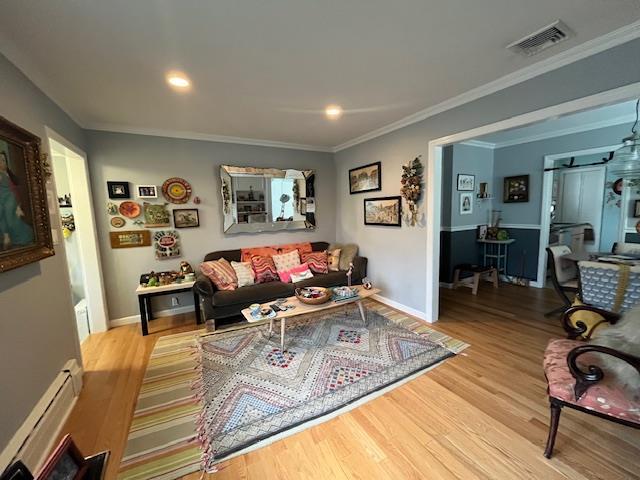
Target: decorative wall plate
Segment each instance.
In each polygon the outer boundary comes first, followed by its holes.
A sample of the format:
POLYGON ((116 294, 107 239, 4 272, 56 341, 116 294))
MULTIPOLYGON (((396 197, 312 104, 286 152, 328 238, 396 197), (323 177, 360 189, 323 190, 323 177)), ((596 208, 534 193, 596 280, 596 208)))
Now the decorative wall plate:
POLYGON ((615 194, 620 195, 622 194, 623 188, 623 178, 618 178, 613 184, 612 189, 615 194))
POLYGON ((169 202, 179 204, 186 203, 190 199, 192 191, 191 185, 186 180, 176 177, 167 179, 163 184, 162 189, 163 195, 169 202))
POLYGON ((134 218, 138 217, 141 213, 141 207, 138 203, 131 201, 125 201, 120 204, 119 209, 120 214, 128 218, 134 218))
POLYGON ((116 228, 121 228, 125 225, 126 221, 121 217, 115 216, 117 217, 112 217, 110 222, 113 227, 116 228))

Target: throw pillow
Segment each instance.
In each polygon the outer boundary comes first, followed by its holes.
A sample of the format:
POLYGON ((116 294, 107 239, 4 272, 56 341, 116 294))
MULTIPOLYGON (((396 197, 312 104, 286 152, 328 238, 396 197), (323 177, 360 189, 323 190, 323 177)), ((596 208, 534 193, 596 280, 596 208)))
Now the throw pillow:
POLYGON ((255 284, 255 274, 253 270, 251 262, 238 262, 232 261, 231 265, 235 272, 237 277, 238 287, 241 287, 255 284))
POLYGON ((339 269, 344 271, 348 270, 350 265, 358 253, 358 246, 355 244, 331 244, 328 250, 339 248, 341 251, 339 265, 339 269))
POLYGON ((260 284, 278 280, 278 277, 276 268, 272 258, 267 256, 254 255, 251 259, 251 263, 256 276, 256 283, 260 284))
POLYGON ((341 251, 341 249, 337 248, 335 249, 327 251, 328 261, 328 271, 339 271, 339 266, 341 251))
POLYGON ((210 279, 219 290, 232 290, 236 289, 238 285, 238 281, 234 270, 230 264, 226 259, 222 258, 218 260, 203 262, 200 266, 201 272, 210 279))
POLYGON ((246 248, 241 249, 241 262, 251 261, 251 258, 255 255, 270 256, 287 253, 297 249, 299 253, 308 252, 312 252, 311 242, 306 242, 302 243, 288 244, 283 245, 246 248))
POLYGON ((277 272, 287 271, 301 264, 299 255, 297 249, 287 253, 272 256, 277 272))
POLYGON ((306 270, 310 270, 307 264, 302 264, 285 271, 278 271, 278 274, 281 281, 287 283, 291 282, 291 274, 298 274, 306 270))
POLYGON ((306 279, 311 278, 314 276, 308 268, 307 269, 299 273, 292 273, 291 275, 291 279, 293 283, 296 283, 306 279))
POLYGON ((320 252, 301 253, 301 261, 309 266, 309 269, 314 273, 324 274, 328 273, 328 261, 327 252, 326 251, 320 252))

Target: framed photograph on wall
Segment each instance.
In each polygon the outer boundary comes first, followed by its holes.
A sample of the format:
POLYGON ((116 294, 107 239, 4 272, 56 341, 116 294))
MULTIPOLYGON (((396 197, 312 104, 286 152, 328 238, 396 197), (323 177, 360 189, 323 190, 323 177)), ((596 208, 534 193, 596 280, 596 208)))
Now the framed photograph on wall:
POLYGON ((364 221, 365 225, 371 225, 392 226, 401 227, 402 203, 400 195, 391 197, 384 197, 364 199, 364 221))
POLYGON ((473 213, 473 194, 469 192, 470 193, 460 193, 460 209, 459 211, 460 215, 465 215, 473 213))
POLYGON ((518 175, 520 176, 504 177, 503 202, 506 203, 523 203, 529 201, 529 175, 518 175))
POLYGON ((173 209, 173 213, 174 223, 175 228, 190 228, 199 227, 199 218, 198 209, 173 209))
POLYGON ((130 198, 129 186, 129 182, 113 181, 107 181, 108 195, 110 199, 126 199, 130 198))
POLYGON ((486 239, 488 230, 488 225, 486 224, 482 224, 484 225, 478 225, 477 228, 477 239, 482 240, 486 239))
POLYGON ((381 162, 377 162, 367 165, 355 168, 349 170, 349 184, 350 194, 361 193, 381 190, 381 162))
POLYGON ((157 189, 156 185, 136 185, 136 191, 138 198, 157 198, 157 189))
POLYGON ((475 175, 467 174, 457 174, 457 191, 475 191, 475 175))
MULTIPOLYGON (((45 185, 46 181, 45 163, 40 153, 40 138, 5 119, 0 116, 0 272, 26 265, 54 255, 53 245, 45 185)), ((55 208, 55 198, 51 196, 52 208, 55 208)))

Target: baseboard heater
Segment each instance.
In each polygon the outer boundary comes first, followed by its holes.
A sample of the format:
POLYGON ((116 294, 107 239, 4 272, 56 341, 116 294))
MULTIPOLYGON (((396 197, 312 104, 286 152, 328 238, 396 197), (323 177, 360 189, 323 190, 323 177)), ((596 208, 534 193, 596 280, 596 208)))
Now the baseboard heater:
POLYGON ((7 446, 0 454, 0 473, 16 460, 21 460, 29 469, 34 474, 40 469, 54 445, 67 418, 73 407, 82 387, 82 371, 76 360, 70 360, 56 377, 7 446))

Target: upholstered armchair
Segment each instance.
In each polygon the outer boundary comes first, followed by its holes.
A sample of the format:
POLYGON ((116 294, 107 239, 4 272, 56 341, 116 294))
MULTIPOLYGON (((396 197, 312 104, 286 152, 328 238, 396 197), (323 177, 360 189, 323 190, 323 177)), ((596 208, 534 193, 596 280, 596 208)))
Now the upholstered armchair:
POLYGON ((640 402, 634 399, 612 378, 604 373, 599 364, 602 355, 612 356, 633 366, 638 371, 638 382, 640 386, 640 358, 607 347, 589 344, 583 341, 566 339, 551 340, 547 347, 544 358, 544 371, 547 379, 550 408, 550 427, 544 456, 548 458, 552 456, 559 424, 560 415, 563 407, 567 407, 617 423, 638 429, 640 425, 640 402))

